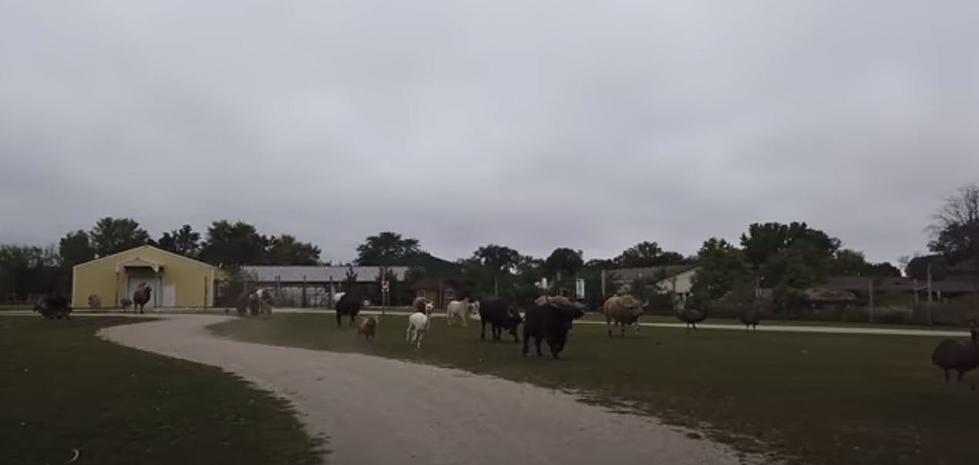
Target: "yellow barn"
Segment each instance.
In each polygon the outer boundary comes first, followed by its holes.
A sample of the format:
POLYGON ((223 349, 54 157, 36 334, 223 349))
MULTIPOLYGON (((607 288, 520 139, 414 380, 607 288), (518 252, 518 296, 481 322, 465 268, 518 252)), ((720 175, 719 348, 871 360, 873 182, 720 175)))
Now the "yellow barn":
POLYGON ((72 306, 77 309, 88 308, 89 295, 98 295, 104 307, 118 307, 122 297, 131 297, 140 284, 151 287, 151 298, 145 307, 174 308, 200 308, 213 307, 216 268, 208 264, 150 246, 143 246, 77 265, 73 268, 72 306))

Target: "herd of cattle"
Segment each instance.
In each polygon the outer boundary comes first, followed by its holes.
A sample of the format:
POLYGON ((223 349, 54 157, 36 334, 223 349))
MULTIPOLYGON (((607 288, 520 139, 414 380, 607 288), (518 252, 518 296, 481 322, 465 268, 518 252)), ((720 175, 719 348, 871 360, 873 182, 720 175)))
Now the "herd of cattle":
MULTIPOLYGON (((527 355, 532 341, 538 356, 542 356, 542 343, 546 342, 553 358, 557 359, 567 343, 568 335, 574 321, 585 314, 585 305, 562 296, 541 296, 521 314, 513 303, 501 298, 492 298, 472 302, 468 300, 452 301, 447 306, 445 314, 447 324, 467 326, 469 319, 478 315, 482 326, 480 338, 485 341, 487 325, 494 341, 501 341, 504 332, 509 333, 517 344, 521 339, 518 329, 522 326, 522 354, 527 355)), ((619 327, 623 337, 627 326, 633 326, 638 333, 639 327, 638 322, 643 310, 639 300, 629 295, 608 298, 603 308, 608 326, 608 332, 611 337, 613 325, 619 327)), ((358 333, 371 342, 374 338, 379 321, 377 316, 366 316, 356 320, 363 303, 352 295, 343 295, 335 306, 337 326, 341 328, 343 317, 349 317, 351 325, 357 324, 358 333)), ((433 302, 419 296, 413 303, 413 313, 409 314, 405 340, 419 349, 423 339, 430 329, 434 308, 433 302)))

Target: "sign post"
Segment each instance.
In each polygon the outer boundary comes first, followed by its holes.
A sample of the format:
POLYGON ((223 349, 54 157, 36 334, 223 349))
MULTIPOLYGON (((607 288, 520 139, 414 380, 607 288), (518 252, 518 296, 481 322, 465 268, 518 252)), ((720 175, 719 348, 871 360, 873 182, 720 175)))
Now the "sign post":
POLYGON ((390 284, 388 280, 384 279, 381 283, 382 299, 382 316, 384 316, 386 312, 386 309, 390 302, 389 298, 390 290, 390 284))

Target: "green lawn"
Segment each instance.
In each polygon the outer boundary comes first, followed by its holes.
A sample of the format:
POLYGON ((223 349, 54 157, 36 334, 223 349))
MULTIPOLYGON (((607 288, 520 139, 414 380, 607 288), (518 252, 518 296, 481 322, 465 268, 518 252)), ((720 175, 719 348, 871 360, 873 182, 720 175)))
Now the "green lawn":
POLYGON ((418 352, 404 342, 405 317, 389 317, 382 322, 374 347, 357 338, 353 329, 336 330, 332 315, 277 315, 270 321, 242 319, 212 327, 219 334, 256 342, 326 350, 359 352, 448 366, 551 387, 581 390, 593 401, 609 405, 631 404, 634 409, 657 415, 671 423, 698 427, 719 439, 746 450, 774 451, 813 464, 954 464, 979 463, 979 450, 973 442, 979 433, 979 394, 962 386, 943 386, 940 372, 930 364, 930 354, 938 338, 804 334, 701 330, 688 336, 680 329, 644 329, 642 336, 608 339, 602 326, 576 325, 563 361, 521 357, 515 343, 479 343, 477 328, 447 328, 439 318, 418 352), (768 444, 761 448, 755 440, 768 444))
POLYGON ((0 312, 5 311, 13 311, 32 310, 33 306, 25 304, 0 304, 0 312))
POLYGON ((73 457, 73 449, 80 451, 76 464, 122 465, 261 464, 319 464, 318 442, 308 437, 286 403, 216 368, 154 355, 111 344, 93 336, 100 327, 133 322, 122 318, 76 318, 69 321, 55 321, 29 317, 0 317, 0 463, 7 465, 63 464, 73 457))

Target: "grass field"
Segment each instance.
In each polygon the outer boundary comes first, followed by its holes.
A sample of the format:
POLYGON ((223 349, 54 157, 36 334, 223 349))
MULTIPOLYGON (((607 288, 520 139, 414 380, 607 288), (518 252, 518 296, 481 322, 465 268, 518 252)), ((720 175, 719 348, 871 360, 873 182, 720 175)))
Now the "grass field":
POLYGON ((69 321, 53 321, 28 317, 0 317, 0 463, 7 465, 64 464, 72 458, 74 448, 80 452, 76 464, 124 465, 137 464, 319 464, 318 443, 304 432, 286 403, 216 368, 158 356, 110 344, 94 336, 95 331, 104 326, 133 322, 122 318, 76 318, 69 321))
POLYGON ((608 339, 602 326, 576 325, 563 361, 521 357, 515 343, 479 343, 477 328, 446 328, 439 319, 419 352, 404 343, 405 318, 388 316, 382 323, 374 347, 356 338, 353 328, 336 329, 331 315, 279 315, 268 321, 242 319, 211 327, 216 333, 244 340, 325 350, 358 352, 454 367, 550 387, 582 391, 589 401, 632 408, 661 417, 670 423, 700 428, 714 437, 745 450, 774 451, 783 456, 798 457, 801 462, 824 464, 945 464, 977 463, 979 451, 972 442, 979 433, 979 394, 962 386, 943 386, 940 372, 930 364, 930 352, 939 339, 920 337, 825 335, 701 330, 688 336, 678 329, 644 329, 642 336, 608 339))
MULTIPOLYGON (((761 321, 760 328, 767 325, 792 326, 814 326, 868 328, 897 329, 930 330, 942 331, 957 330, 967 331, 964 326, 951 326, 935 325, 931 326, 915 324, 902 324, 874 323, 850 321, 817 321, 809 320, 769 319, 761 321)), ((646 314, 640 319, 644 323, 682 323, 675 316, 662 314, 650 315, 646 314)), ((704 322, 708 324, 727 324, 743 326, 741 322, 734 318, 712 318, 704 322)), ((597 313, 588 313, 585 318, 594 321, 605 321, 604 315, 597 313)))
POLYGON ((15 311, 32 310, 33 307, 31 305, 23 304, 0 304, 0 312, 5 311, 15 311))

